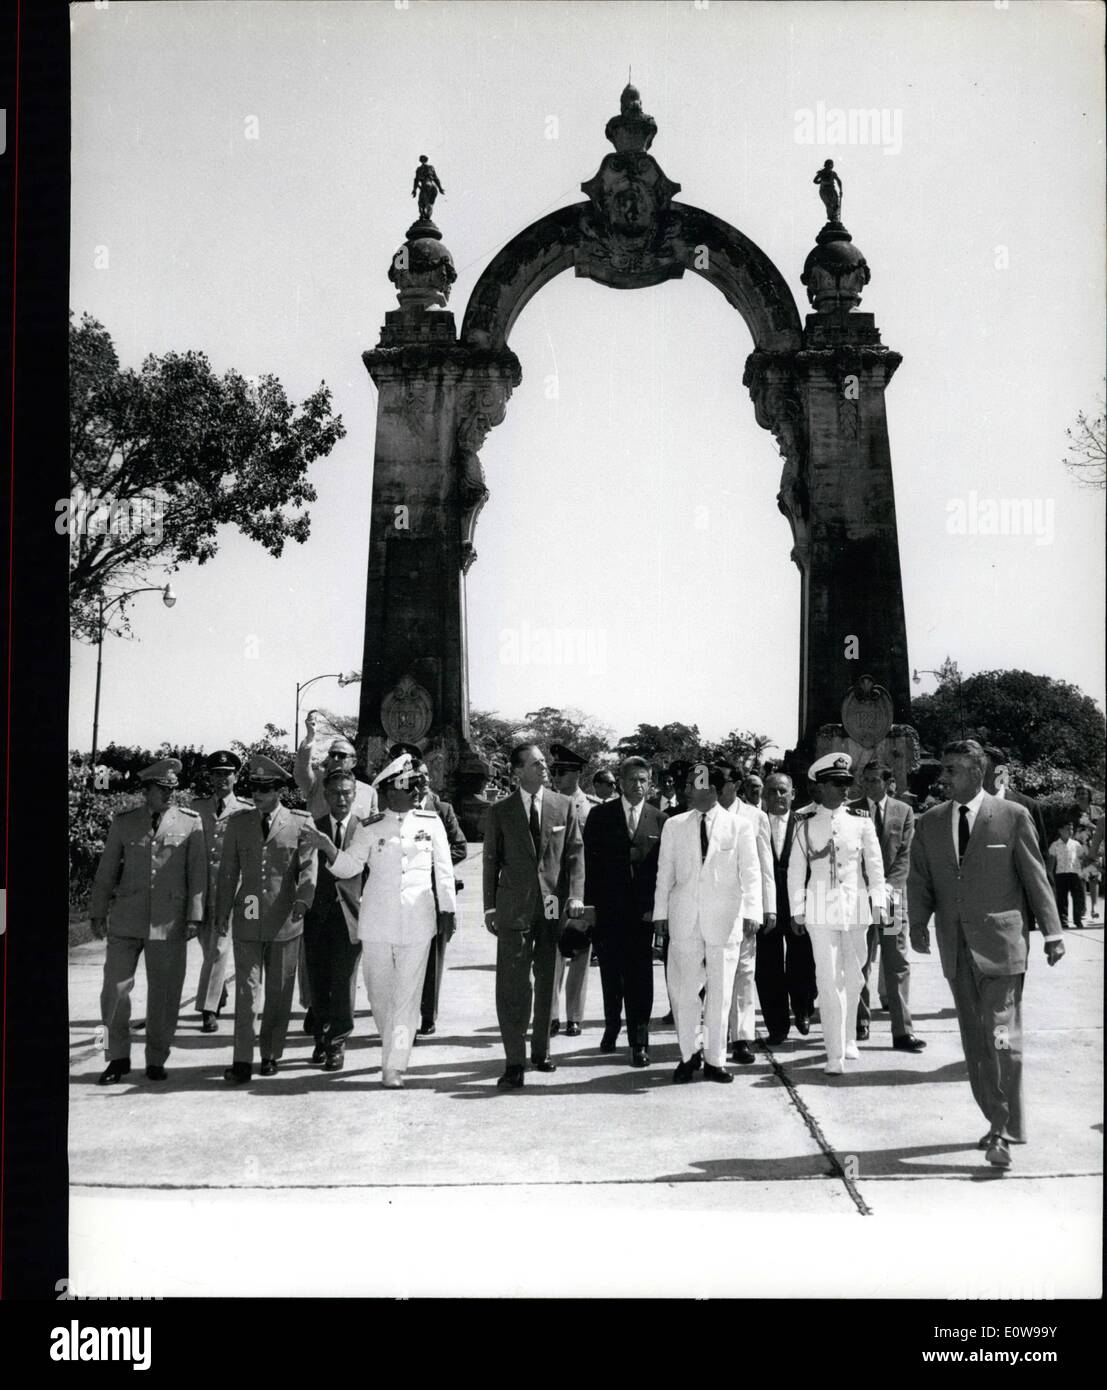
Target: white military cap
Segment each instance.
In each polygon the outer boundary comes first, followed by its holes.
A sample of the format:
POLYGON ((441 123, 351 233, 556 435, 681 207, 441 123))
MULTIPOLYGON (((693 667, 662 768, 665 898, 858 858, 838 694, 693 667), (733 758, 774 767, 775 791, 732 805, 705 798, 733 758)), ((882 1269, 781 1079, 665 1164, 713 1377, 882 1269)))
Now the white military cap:
POLYGON ((824 782, 833 781, 852 782, 852 758, 849 754, 841 752, 833 752, 823 756, 810 765, 808 772, 808 778, 816 782, 824 782))
POLYGON ((377 775, 371 785, 375 789, 383 784, 397 781, 405 774, 409 774, 415 770, 415 764, 410 754, 403 753, 385 766, 377 775))

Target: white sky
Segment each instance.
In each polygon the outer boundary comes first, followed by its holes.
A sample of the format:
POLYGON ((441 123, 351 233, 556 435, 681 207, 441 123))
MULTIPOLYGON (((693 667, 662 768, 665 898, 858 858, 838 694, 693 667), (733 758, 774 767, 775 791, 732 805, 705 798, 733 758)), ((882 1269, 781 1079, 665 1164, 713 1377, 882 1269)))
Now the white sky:
MULTIPOLYGON (((105 322, 126 365, 168 350, 203 349, 218 371, 274 372, 297 401, 325 378, 349 434, 312 472, 319 492, 309 542, 278 561, 230 530, 214 563, 179 571, 173 611, 144 594, 133 608, 137 642, 105 641, 100 742, 222 744, 259 735, 267 719, 291 728, 296 681, 361 664, 376 394, 360 360, 396 299, 386 269, 416 211, 408 192, 419 153, 429 154, 447 190, 434 212, 459 273, 450 302, 459 326, 475 279, 499 246, 549 209, 583 199, 578 186, 597 171, 628 66, 660 131, 651 151, 687 201, 730 221, 771 256, 807 312, 800 271, 825 214, 811 177, 829 155, 844 179, 843 218, 873 270, 862 306, 904 360, 887 394, 911 663, 926 668, 952 654, 964 671, 1017 666, 1071 681, 1103 703, 1104 494, 1079 490, 1061 466, 1066 428, 1103 393, 1103 8, 1097 3, 677 3, 630 3, 130 4, 113 0, 107 8, 73 7, 73 194, 71 303, 105 322), (900 112, 902 148, 797 144, 797 113, 818 107, 900 112), (948 534, 950 503, 1034 498, 1049 529, 1043 537, 948 534)), ((788 525, 775 506, 781 463, 740 382, 751 339, 740 317, 698 276, 627 294, 563 274, 531 300, 511 335, 524 380, 481 454, 493 496, 481 516, 468 586, 471 702, 515 716, 544 704, 579 706, 625 735, 641 720, 697 722, 707 737, 750 726, 788 747, 796 740, 799 584, 788 525), (504 660, 509 632, 526 642, 544 629, 582 639, 591 659, 547 666, 504 660)), ((94 650, 74 645, 69 738, 86 750, 91 738, 94 650)), ((356 713, 358 690, 320 681, 306 701, 356 713)))

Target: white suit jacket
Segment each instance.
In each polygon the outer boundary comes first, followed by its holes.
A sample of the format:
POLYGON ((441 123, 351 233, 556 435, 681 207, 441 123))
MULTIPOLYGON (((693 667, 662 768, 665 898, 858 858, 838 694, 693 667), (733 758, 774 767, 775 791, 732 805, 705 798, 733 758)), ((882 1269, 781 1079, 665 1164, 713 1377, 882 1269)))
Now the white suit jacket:
POLYGON ((754 832, 749 821, 719 806, 715 811, 706 858, 701 861, 700 812, 690 811, 671 817, 662 828, 653 914, 654 920, 668 920, 670 939, 680 941, 699 935, 710 945, 725 945, 740 934, 742 918, 761 923, 763 919, 763 888, 754 832))
POLYGON ((776 894, 771 837, 771 828, 767 812, 740 799, 733 804, 731 810, 747 819, 755 833, 757 852, 762 881, 763 910, 766 915, 776 915, 776 894))

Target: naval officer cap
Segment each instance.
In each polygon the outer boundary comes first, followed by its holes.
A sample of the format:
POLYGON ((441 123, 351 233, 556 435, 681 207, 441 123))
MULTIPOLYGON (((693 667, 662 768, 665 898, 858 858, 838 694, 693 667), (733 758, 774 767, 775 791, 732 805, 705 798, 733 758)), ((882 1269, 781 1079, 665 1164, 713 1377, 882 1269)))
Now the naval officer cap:
POLYGON ((580 771, 587 765, 588 759, 564 745, 554 743, 550 745, 551 771, 580 771))
POLYGON ((809 778, 816 783, 832 782, 849 784, 853 781, 852 766, 852 758, 848 753, 835 752, 824 755, 811 764, 808 773, 809 778))
POLYGON ((264 755, 256 754, 250 757, 247 765, 250 784, 274 785, 287 783, 289 779, 287 771, 276 761, 264 755))
POLYGON ((419 768, 409 753, 403 753, 388 763, 378 774, 371 785, 375 788, 382 787, 397 786, 402 790, 406 790, 414 776, 419 774, 419 768))
POLYGON ((205 766, 208 771, 239 771, 242 765, 241 759, 231 751, 226 749, 213 751, 205 760, 205 766))
POLYGON ((175 758, 165 758, 157 761, 138 773, 138 777, 141 782, 170 789, 178 787, 178 775, 182 770, 182 762, 175 758))

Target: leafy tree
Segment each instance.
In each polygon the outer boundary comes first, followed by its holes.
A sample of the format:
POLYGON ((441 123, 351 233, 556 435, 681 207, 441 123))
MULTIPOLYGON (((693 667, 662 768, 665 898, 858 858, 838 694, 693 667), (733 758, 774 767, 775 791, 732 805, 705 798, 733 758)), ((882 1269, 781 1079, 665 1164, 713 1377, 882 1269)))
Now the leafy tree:
POLYGON ((688 726, 678 722, 672 722, 663 726, 640 723, 632 734, 620 739, 614 748, 620 757, 634 755, 642 757, 655 764, 666 764, 679 759, 696 760, 704 754, 701 735, 697 725, 688 726))
POLYGON ((1064 465, 1081 486, 1102 490, 1107 486, 1107 421, 1105 421, 1104 402, 1101 400, 1099 413, 1090 419, 1085 411, 1078 412, 1076 425, 1065 430, 1068 444, 1064 465))
MULTIPOLYGON (((324 383, 297 407, 289 401, 278 378, 268 374, 250 381, 234 370, 216 376, 202 351, 148 355, 139 371, 121 368, 110 333, 87 313, 70 325, 70 439, 73 494, 56 526, 70 535, 70 598, 73 633, 91 639, 96 635, 99 597, 124 591, 156 566, 173 571, 187 562, 205 563, 218 552, 217 528, 230 523, 278 557, 288 539, 302 544, 311 530, 306 504, 316 499, 316 489, 306 480, 310 464, 329 453, 345 432, 341 419, 331 413, 331 395, 324 383)), ((118 630, 128 630, 121 604, 110 618, 118 630)))
POLYGON ((703 750, 704 757, 711 762, 724 762, 735 766, 747 772, 752 772, 760 768, 766 751, 777 746, 768 736, 756 734, 752 731, 734 730, 716 744, 706 745, 703 750))

